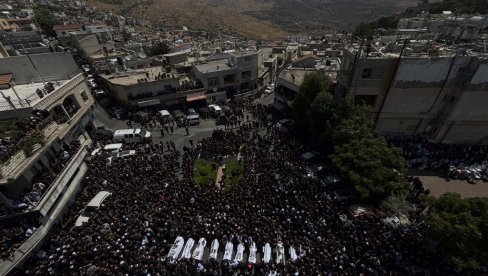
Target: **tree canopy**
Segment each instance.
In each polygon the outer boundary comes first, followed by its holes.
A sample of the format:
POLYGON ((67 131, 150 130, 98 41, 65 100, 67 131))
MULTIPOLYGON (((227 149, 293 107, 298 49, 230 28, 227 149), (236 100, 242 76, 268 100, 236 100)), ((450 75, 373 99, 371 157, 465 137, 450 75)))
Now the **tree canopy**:
POLYGON ((488 1, 484 0, 443 0, 445 1, 429 4, 429 12, 434 13, 442 13, 442 11, 450 10, 451 11, 458 11, 464 13, 478 13, 483 14, 488 13, 488 1))
POLYGON ((384 138, 368 137, 359 137, 352 139, 347 143, 335 146, 335 152, 331 157, 332 162, 347 182, 351 184, 362 199, 370 201, 383 200, 392 193, 399 194, 405 191, 408 187, 405 181, 403 173, 405 173, 405 161, 400 155, 397 149, 389 147, 384 138))
POLYGON ((293 109, 294 120, 317 142, 319 148, 334 152, 331 156, 331 160, 336 169, 357 192, 362 199, 372 201, 384 199, 393 193, 400 194, 409 188, 402 175, 405 171, 405 161, 400 155, 398 150, 389 147, 384 139, 374 137, 374 123, 371 109, 364 105, 356 105, 352 98, 340 99, 334 98, 328 90, 329 80, 319 73, 307 75, 294 102, 293 109))
POLYGON ((170 51, 169 45, 165 43, 158 42, 158 43, 154 45, 149 49, 147 53, 149 56, 153 56, 160 55, 168 54, 170 51))
POLYGON ((292 115, 298 127, 305 129, 308 129, 310 125, 308 118, 308 112, 312 103, 319 93, 322 92, 326 93, 330 88, 330 80, 326 77, 318 72, 313 72, 305 76, 298 95, 294 98, 293 106, 292 115))
POLYGON ((34 9, 35 18, 37 22, 45 34, 49 36, 55 37, 57 35, 56 34, 53 29, 54 25, 60 24, 59 20, 55 17, 51 9, 45 6, 36 6, 34 9))
POLYGON ((389 29, 396 28, 398 24, 400 17, 398 16, 383 16, 377 20, 368 22, 363 22, 357 25, 353 33, 354 36, 361 37, 370 37, 375 34, 376 29, 380 28, 389 29))
POLYGON ((426 230, 429 237, 434 240, 439 242, 440 246, 449 253, 451 260, 456 267, 461 270, 478 269, 479 267, 488 263, 488 198, 467 198, 463 199, 459 194, 447 193, 434 200, 429 210, 427 218, 430 227, 426 230))

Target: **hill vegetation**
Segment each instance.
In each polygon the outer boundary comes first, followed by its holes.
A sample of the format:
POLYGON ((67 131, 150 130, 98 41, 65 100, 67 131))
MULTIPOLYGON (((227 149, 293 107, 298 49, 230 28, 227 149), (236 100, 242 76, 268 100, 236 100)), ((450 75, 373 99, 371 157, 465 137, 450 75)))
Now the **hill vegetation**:
POLYGON ((434 3, 430 5, 429 11, 432 13, 440 13, 448 10, 453 11, 457 11, 463 13, 475 14, 476 13, 484 14, 488 13, 488 1, 484 0, 445 0, 442 2, 434 3))
POLYGON ((356 24, 386 15, 416 4, 416 0, 325 0, 197 0, 147 0, 143 1, 123 0, 118 1, 98 0, 87 0, 88 4, 97 6, 101 10, 119 12, 125 15, 161 23, 163 26, 179 28, 183 25, 196 29, 216 31, 221 30, 226 33, 233 33, 256 39, 278 39, 294 33, 317 33, 328 29, 343 30, 352 30, 356 24))

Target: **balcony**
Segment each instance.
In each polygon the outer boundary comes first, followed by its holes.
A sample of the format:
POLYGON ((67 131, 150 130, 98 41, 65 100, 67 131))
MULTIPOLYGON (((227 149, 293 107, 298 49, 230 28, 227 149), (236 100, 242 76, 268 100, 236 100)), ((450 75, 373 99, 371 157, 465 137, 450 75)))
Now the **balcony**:
POLYGON ((50 110, 53 105, 57 102, 65 95, 75 87, 79 84, 84 82, 84 76, 80 73, 73 78, 64 85, 50 94, 46 97, 42 98, 35 106, 37 108, 43 110, 50 110))
POLYGON ((85 140, 78 150, 66 164, 61 173, 55 178, 50 187, 46 192, 37 206, 35 210, 40 212, 43 216, 43 222, 31 236, 7 259, 0 262, 0 275, 7 275, 17 266, 23 263, 32 253, 39 248, 49 232, 52 226, 56 224, 61 214, 75 194, 79 191, 81 182, 87 170, 87 165, 83 162, 87 152, 86 147, 92 140, 85 140))
POLYGON ((56 121, 50 116, 50 123, 48 124, 40 131, 37 133, 42 133, 42 143, 36 143, 32 144, 31 150, 26 152, 24 148, 17 146, 17 151, 5 162, 0 165, 0 185, 16 179, 24 170, 28 166, 39 159, 56 139, 65 137, 69 132, 89 110, 90 106, 86 105, 76 110, 77 111, 70 116, 65 115, 60 117, 55 117, 56 121))

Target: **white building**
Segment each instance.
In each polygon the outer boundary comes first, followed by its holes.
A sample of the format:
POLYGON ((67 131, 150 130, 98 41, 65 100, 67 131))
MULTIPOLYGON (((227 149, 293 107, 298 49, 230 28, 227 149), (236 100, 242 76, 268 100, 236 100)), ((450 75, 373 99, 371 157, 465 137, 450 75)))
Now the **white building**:
POLYGON ((3 96, 0 100, 0 116, 4 123, 15 122, 21 114, 28 114, 28 123, 22 124, 23 130, 9 133, 2 133, 2 152, 0 168, 0 224, 24 217, 40 220, 41 225, 20 247, 9 260, 3 260, 0 264, 0 274, 5 275, 22 262, 41 245, 51 226, 56 223, 76 193, 87 169, 84 160, 87 153, 87 147, 91 141, 88 132, 94 129, 92 121, 91 107, 94 102, 83 76, 78 70, 74 61, 69 53, 51 53, 46 54, 12 57, 0 59, 0 86, 3 96), (26 205, 25 197, 36 192, 36 200, 30 199, 26 205), (32 190, 35 183, 42 183, 40 190, 32 190), (63 150, 63 160, 54 161, 63 150), (63 166, 55 166, 56 162, 62 162, 63 166))

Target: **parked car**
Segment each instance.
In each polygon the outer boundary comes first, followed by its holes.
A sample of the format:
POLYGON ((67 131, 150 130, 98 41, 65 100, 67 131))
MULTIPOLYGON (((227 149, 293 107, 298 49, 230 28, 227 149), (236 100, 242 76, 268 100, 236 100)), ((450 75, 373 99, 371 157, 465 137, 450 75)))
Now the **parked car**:
POLYGON ((188 108, 186 112, 187 116, 186 117, 186 123, 188 123, 190 125, 198 125, 200 122, 199 114, 192 108, 188 108))
POLYGON ((277 122, 275 126, 278 131, 283 133, 287 133, 291 131, 293 129, 294 125, 294 121, 289 119, 282 119, 278 123, 277 122))
POLYGON ((301 159, 304 161, 310 162, 315 161, 319 159, 320 155, 318 152, 314 151, 308 151, 310 152, 306 152, 301 155, 300 158, 301 159))
POLYGON ((98 148, 92 151, 91 156, 98 155, 105 153, 115 154, 119 152, 122 148, 123 145, 120 143, 116 143, 114 144, 110 144, 106 145, 102 148, 98 148))
POLYGON ((100 141, 111 140, 113 136, 113 132, 109 130, 105 129, 96 129, 92 134, 91 136, 92 140, 96 141, 100 141))
POLYGON ((93 212, 99 209, 103 202, 107 197, 111 195, 111 193, 107 191, 101 191, 89 202, 77 219, 75 223, 76 228, 77 227, 84 225, 82 224, 88 222, 93 212))
POLYGON ((210 112, 209 108, 205 107, 200 107, 198 110, 199 114, 201 115, 203 119, 210 117, 211 112, 210 112))
POLYGON ((129 116, 129 119, 138 123, 142 123, 141 124, 149 122, 150 118, 148 113, 143 111, 139 111, 135 113, 134 113, 129 116))
POLYGON ((138 143, 151 138, 151 134, 149 131, 145 131, 138 128, 136 129, 126 129, 116 130, 113 135, 113 141, 117 143, 123 143, 121 142, 130 143, 138 143))
POLYGON ((209 108, 211 112, 213 117, 216 118, 217 118, 221 115, 223 114, 222 109, 221 107, 215 104, 211 104, 210 106, 209 104, 209 108))
POLYGON ((357 218, 364 216, 369 216, 374 215, 373 211, 371 211, 371 209, 364 205, 358 204, 354 204, 356 205, 351 205, 348 209, 348 213, 352 219, 357 218))
POLYGON ((117 119, 120 120, 124 120, 128 118, 128 111, 124 108, 120 106, 116 106, 111 108, 111 112, 110 112, 112 117, 117 119))
POLYGON ((91 69, 89 65, 88 64, 84 64, 80 67, 82 67, 83 71, 87 74, 91 72, 91 69))

